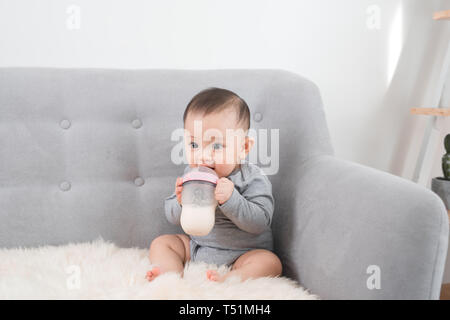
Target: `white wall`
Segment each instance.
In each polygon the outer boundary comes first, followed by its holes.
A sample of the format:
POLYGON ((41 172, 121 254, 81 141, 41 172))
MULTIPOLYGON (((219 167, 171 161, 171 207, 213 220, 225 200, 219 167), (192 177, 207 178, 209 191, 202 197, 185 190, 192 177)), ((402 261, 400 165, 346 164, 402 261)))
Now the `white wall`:
MULTIPOLYGON (((77 0, 0 0, 0 66, 102 67, 121 68, 178 68, 201 69, 230 68, 280 68, 290 70, 309 78, 318 84, 321 89, 336 156, 364 164, 408 178, 412 177, 427 117, 409 115, 410 107, 434 107, 427 104, 436 82, 440 64, 449 37, 449 22, 436 22, 431 19, 432 12, 450 8, 450 2, 443 0, 248 0, 164 0, 159 1, 77 0), (80 25, 75 30, 77 20, 73 8, 80 9, 80 25)), ((441 175, 440 160, 443 150, 442 143, 437 153, 433 176, 441 175)))
POLYGON ((408 111, 410 107, 426 105, 423 97, 435 60, 438 35, 446 22, 436 23, 430 19, 434 10, 446 8, 441 0, 340 0, 279 1, 271 0, 221 0, 167 0, 163 1, 59 0, 0 0, 0 66, 109 67, 120 68, 282 68, 301 74, 315 81, 321 89, 333 142, 338 156, 410 178, 412 174, 418 138, 411 142, 412 132, 420 132, 408 111), (72 4, 80 9, 80 29, 70 29, 70 23, 76 21, 72 4), (375 18, 379 8, 379 24, 375 18))

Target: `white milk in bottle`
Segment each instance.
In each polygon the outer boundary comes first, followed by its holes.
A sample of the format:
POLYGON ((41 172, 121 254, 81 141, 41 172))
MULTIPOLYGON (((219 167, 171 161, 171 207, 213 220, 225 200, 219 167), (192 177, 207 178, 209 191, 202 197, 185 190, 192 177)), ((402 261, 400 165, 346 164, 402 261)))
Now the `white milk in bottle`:
POLYGON ((214 193, 218 177, 214 170, 203 166, 193 168, 183 176, 183 187, 181 200, 182 204, 182 210, 180 220, 181 226, 186 233, 195 236, 205 236, 213 229, 215 221, 215 212, 217 205, 214 193))

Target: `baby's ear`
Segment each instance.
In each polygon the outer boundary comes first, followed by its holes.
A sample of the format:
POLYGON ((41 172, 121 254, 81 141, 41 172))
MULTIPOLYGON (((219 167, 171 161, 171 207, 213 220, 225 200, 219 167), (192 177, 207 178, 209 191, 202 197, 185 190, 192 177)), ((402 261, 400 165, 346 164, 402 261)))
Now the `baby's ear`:
POLYGON ((246 154, 248 154, 253 147, 255 142, 255 139, 253 137, 247 136, 246 137, 246 145, 245 143, 246 149, 246 154))
POLYGON ((248 136, 245 137, 245 138, 248 142, 248 151, 250 151, 253 147, 253 146, 255 143, 255 138, 248 136))

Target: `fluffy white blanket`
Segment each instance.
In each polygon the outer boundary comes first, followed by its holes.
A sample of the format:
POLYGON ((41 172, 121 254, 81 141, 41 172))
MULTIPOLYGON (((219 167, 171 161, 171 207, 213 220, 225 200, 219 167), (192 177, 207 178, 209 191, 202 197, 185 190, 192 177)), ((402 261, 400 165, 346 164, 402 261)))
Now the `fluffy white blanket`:
POLYGON ((208 265, 202 262, 186 263, 184 277, 172 272, 161 275, 150 283, 144 278, 151 265, 147 256, 147 250, 133 248, 123 249, 100 239, 91 243, 73 244, 61 246, 51 246, 29 249, 0 249, 0 299, 221 299, 318 299, 318 297, 309 293, 292 280, 285 277, 252 279, 241 282, 237 277, 229 278, 223 283, 212 282, 206 279, 206 269, 213 268, 223 275, 230 269, 225 266, 208 265))

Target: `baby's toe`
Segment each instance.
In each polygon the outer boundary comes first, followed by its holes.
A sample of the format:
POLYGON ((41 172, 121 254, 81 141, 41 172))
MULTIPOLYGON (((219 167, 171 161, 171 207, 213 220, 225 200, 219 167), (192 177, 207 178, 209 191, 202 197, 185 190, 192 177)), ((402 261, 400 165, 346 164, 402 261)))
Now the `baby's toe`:
POLYGON ((218 281, 219 279, 219 275, 217 271, 213 270, 207 270, 206 275, 208 280, 213 281, 218 281))
POLYGON ((146 279, 150 281, 151 281, 155 278, 160 274, 160 269, 158 267, 154 267, 153 269, 148 271, 146 275, 146 279))

